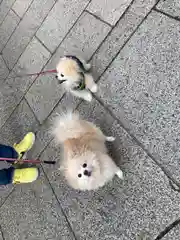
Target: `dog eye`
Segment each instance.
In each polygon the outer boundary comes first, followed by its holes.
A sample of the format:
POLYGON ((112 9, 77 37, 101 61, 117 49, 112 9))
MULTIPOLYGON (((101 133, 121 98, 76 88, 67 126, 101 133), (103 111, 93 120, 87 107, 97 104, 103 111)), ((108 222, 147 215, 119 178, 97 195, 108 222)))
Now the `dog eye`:
POLYGON ((87 164, 85 162, 83 165, 83 168, 86 168, 87 166, 87 164))
POLYGON ((82 174, 78 174, 78 177, 81 178, 82 174))
POLYGON ((61 73, 61 77, 64 77, 63 73, 62 75, 61 73))

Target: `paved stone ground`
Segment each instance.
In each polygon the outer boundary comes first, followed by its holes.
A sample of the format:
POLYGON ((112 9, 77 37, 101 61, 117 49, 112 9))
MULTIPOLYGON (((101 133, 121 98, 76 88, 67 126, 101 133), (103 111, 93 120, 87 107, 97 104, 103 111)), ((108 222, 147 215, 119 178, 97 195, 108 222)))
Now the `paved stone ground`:
MULTIPOLYGON (((40 179, 34 183, 29 185, 0 187, 0 239, 7 240, 79 240, 180 240, 180 97, 180 6, 178 0, 71 0, 0 0, 0 139, 1 143, 12 144, 20 139, 28 130, 37 132, 37 142, 28 157, 38 157, 43 160, 59 159, 60 153, 48 131, 55 115, 69 108, 78 109, 82 116, 96 123, 106 132, 111 133, 116 137, 115 143, 109 147, 111 153, 115 160, 121 167, 126 175, 123 183, 116 178, 104 187, 94 192, 79 192, 69 188, 56 167, 42 166, 40 179), (60 56, 67 54, 78 54, 92 62, 94 75, 99 85, 99 90, 91 104, 82 101, 64 93, 55 80, 54 75, 20 78, 7 78, 20 73, 24 74, 54 68, 60 56)), ((7 165, 1 162, 1 167, 7 165)))

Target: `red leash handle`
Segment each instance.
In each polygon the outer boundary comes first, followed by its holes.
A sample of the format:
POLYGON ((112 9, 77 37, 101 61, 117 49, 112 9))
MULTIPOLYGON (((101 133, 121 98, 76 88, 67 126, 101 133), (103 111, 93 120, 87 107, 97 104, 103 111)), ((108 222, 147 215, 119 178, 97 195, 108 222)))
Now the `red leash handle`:
POLYGON ((16 162, 14 161, 19 161, 20 160, 21 161, 22 160, 22 163, 31 163, 38 164, 42 163, 49 164, 54 164, 57 162, 55 161, 45 161, 35 160, 23 159, 8 158, 0 158, 0 161, 7 161, 7 162, 11 161, 16 162))

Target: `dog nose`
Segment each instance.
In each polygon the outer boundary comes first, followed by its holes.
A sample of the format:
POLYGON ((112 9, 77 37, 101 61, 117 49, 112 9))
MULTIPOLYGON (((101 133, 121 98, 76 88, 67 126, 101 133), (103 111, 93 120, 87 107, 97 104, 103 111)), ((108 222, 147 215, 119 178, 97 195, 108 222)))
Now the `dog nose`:
POLYGON ((84 173, 85 176, 91 176, 91 172, 90 172, 87 170, 85 170, 84 173))
POLYGON ((58 79, 58 76, 56 74, 55 78, 58 79))
POLYGON ((60 80, 58 81, 60 85, 61 84, 65 82, 67 80, 60 80))

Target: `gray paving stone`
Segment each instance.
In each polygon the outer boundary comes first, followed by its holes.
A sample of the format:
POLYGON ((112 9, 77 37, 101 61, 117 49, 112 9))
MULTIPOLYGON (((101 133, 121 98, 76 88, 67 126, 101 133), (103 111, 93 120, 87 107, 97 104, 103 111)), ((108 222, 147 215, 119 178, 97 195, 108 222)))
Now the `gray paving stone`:
POLYGON ((11 74, 13 76, 22 76, 26 74, 39 72, 47 62, 51 56, 50 52, 46 50, 46 48, 38 41, 36 37, 34 37, 29 44, 26 49, 21 56, 18 61, 13 70, 11 74))
MULTIPOLYGON (((98 126, 102 126, 103 130, 109 134, 116 136, 116 140, 110 148, 113 156, 117 163, 123 170, 125 174, 125 180, 123 182, 116 178, 104 187, 97 191, 85 192, 76 191, 68 187, 61 173, 57 170, 57 166, 43 166, 65 211, 78 239, 111 239, 134 240, 135 236, 145 232, 153 239, 162 230, 178 216, 180 212, 179 208, 180 200, 178 193, 173 191, 169 186, 169 181, 162 171, 142 150, 106 111, 94 100, 92 104, 84 103, 77 108, 84 117, 94 121, 98 126)), ((42 160, 58 160, 61 154, 60 147, 56 146, 53 140, 41 156, 42 160)))
POLYGON ((180 238, 180 225, 178 225, 175 227, 162 238, 162 240, 179 240, 180 238))
MULTIPOLYGON (((14 109, 20 101, 27 90, 33 82, 35 78, 36 77, 25 77, 23 78, 10 78, 6 80, 5 84, 2 85, 0 89, 0 109, 1 113, 0 122, 0 127, 2 126, 11 114, 12 113, 14 109)), ((50 53, 34 38, 31 43, 30 43, 14 68, 14 72, 9 76, 14 76, 14 75, 22 73, 23 74, 40 71, 44 65, 47 61, 50 56, 50 53)))
POLYGON ((58 84, 55 78, 54 74, 50 75, 46 75, 38 77, 37 79, 28 92, 27 91, 26 98, 27 100, 37 117, 41 124, 43 122, 52 110, 55 105, 56 105, 63 95, 64 94, 64 90, 63 90, 61 85, 58 84))
POLYGON ((0 127, 2 126, 11 114, 18 103, 18 95, 17 90, 13 89, 12 87, 7 84, 3 85, 2 85, 0 89, 0 113, 1 111, 0 120, 0 127))
POLYGON ((10 10, 3 22, 1 26, 0 24, 0 52, 1 52, 9 38, 15 29, 20 20, 16 14, 14 12, 10 10))
POLYGON ((91 61, 92 62, 93 70, 93 74, 96 79, 100 76, 115 56, 122 47, 127 40, 143 19, 154 5, 156 2, 156 0, 135 0, 130 7, 124 16, 117 24, 109 35, 105 41, 94 55, 91 61))
POLYGON ((12 7, 12 8, 21 19, 25 13, 32 2, 34 0, 16 0, 12 7))
POLYGON ((118 118, 125 122, 126 127, 130 130, 143 145, 147 149, 176 177, 179 179, 179 155, 180 143, 179 138, 180 134, 179 129, 179 69, 180 65, 178 60, 180 57, 179 45, 180 33, 180 26, 178 22, 156 12, 152 12, 120 53, 101 79, 99 95, 111 109, 118 118))
POLYGON ((0 130, 0 139, 1 143, 5 144, 10 145, 12 146, 14 143, 19 142, 26 133, 30 131, 36 131, 39 125, 37 121, 34 116, 33 112, 32 111, 28 105, 25 100, 23 100, 3 126, 0 130), (18 132, 17 130, 18 128, 18 132))
POLYGON ((105 0, 101 0, 95 1, 97 0, 92 0, 92 1, 88 7, 88 10, 109 23, 113 25, 115 25, 118 20, 124 12, 131 2, 131 0, 123 0, 119 1, 115 0, 109 1, 105 0))
POLYGON ((4 0, 0 2, 0 24, 1 24, 6 16, 15 0, 10 0, 6 1, 8 0, 4 0))
POLYGON ((1 217, 0 222, 5 239, 10 239, 14 240, 20 239, 35 240, 33 239, 40 240, 48 239, 51 240, 60 240, 58 239, 67 240, 72 240, 74 239, 71 232, 69 231, 67 223, 65 218, 52 192, 48 183, 43 175, 41 173, 41 177, 35 183, 23 185, 16 186, 15 190, 8 199, 3 206, 0 211, 1 217))
POLYGON ((162 10, 162 11, 167 13, 175 17, 180 17, 180 5, 178 0, 167 0, 165 1, 161 0, 156 7, 157 9, 162 10))
POLYGON ((98 47, 99 45, 107 35, 111 28, 97 19, 93 16, 87 13, 83 13, 76 25, 75 25, 66 38, 57 50, 56 55, 59 54, 59 56, 64 56, 62 55, 68 54, 80 56, 87 60, 89 59, 98 47))
MULTIPOLYGON (((33 38, 22 55, 9 76, 10 77, 18 75, 24 75, 29 73, 38 72, 41 70, 46 63, 50 57, 50 53, 46 50, 36 38, 33 38)), ((36 77, 37 76, 27 77, 28 76, 21 78, 8 78, 5 83, 9 86, 14 90, 14 94, 16 98, 16 103, 18 104, 22 97, 31 85, 35 79, 36 77)))
MULTIPOLYGON (((74 54, 78 56, 82 56, 85 60, 91 57, 93 53, 96 49, 103 39, 107 34, 110 28, 92 16, 86 13, 85 12, 60 46, 56 52, 53 56, 51 60, 47 65, 45 69, 54 69, 60 57, 66 54, 74 54)), ((60 99, 64 93, 64 91, 61 86, 57 82, 53 74, 52 75, 40 76, 33 85, 30 89, 26 96, 29 103, 36 115, 39 121, 42 122, 48 115, 60 99)))
POLYGON ((89 1, 90 0, 72 0, 68 1, 64 0, 59 0, 55 5, 42 25, 38 31, 36 35, 47 47, 51 52, 53 52, 63 39, 75 22, 86 6, 89 1))
POLYGON ((12 69, 18 59, 27 46, 30 41, 35 33, 36 32, 53 5, 54 4, 54 0, 34 0, 32 4, 24 16, 22 20, 12 35, 3 51, 3 54, 4 58, 10 69, 12 69))
POLYGON ((49 143, 52 139, 53 137, 51 133, 51 128, 53 123, 54 117, 60 114, 66 113, 68 110, 69 109, 74 110, 81 100, 72 96, 72 95, 67 93, 67 94, 64 95, 62 99, 54 109, 48 118, 45 120, 36 133, 36 141, 34 146, 30 152, 30 156, 32 156, 32 158, 37 158, 42 151, 49 143))
POLYGON ((2 83, 5 78, 6 78, 9 73, 9 71, 1 55, 0 56, 0 83, 2 83))

